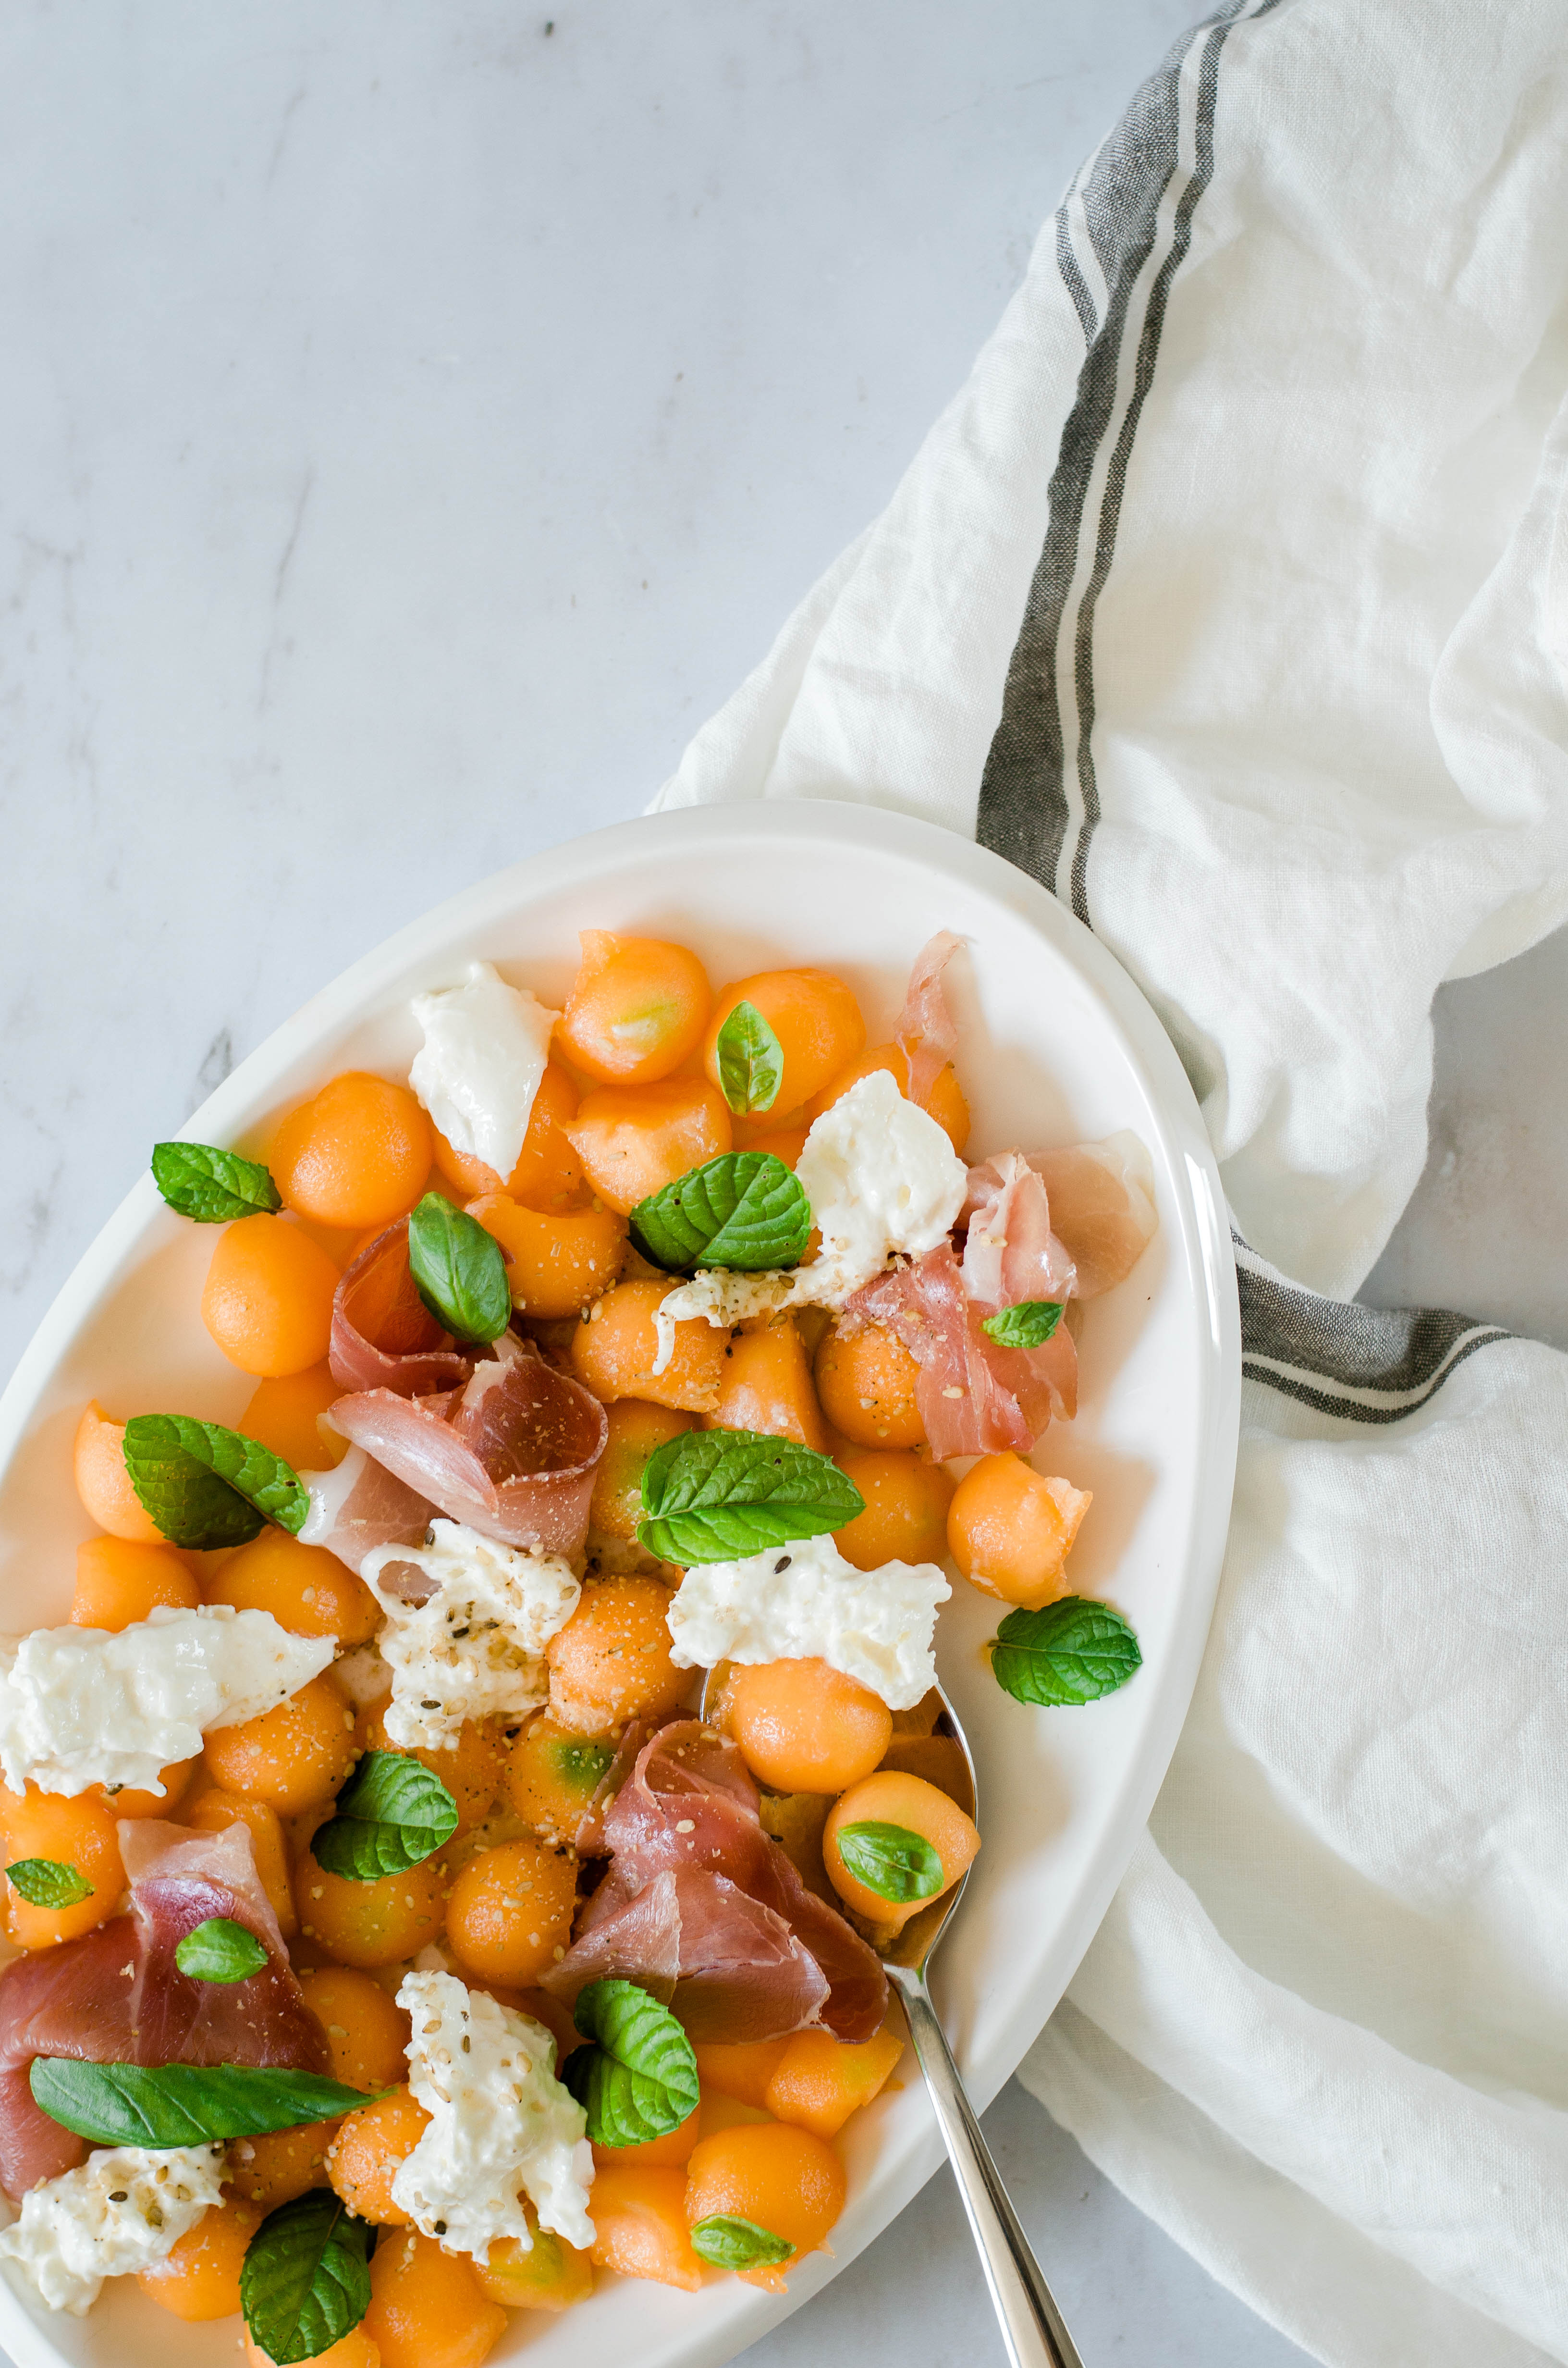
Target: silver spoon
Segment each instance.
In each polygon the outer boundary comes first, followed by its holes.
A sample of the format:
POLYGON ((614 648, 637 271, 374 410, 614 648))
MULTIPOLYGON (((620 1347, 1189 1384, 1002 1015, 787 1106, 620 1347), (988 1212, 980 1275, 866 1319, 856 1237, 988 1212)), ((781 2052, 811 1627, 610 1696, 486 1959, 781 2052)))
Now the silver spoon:
MULTIPOLYGON (((1082 2362, 993 2161, 926 1985, 926 1969, 933 1951, 958 1907, 968 1880, 968 1871, 959 1884, 909 1920, 877 1951, 904 2006, 915 2050, 930 2093, 985 2275, 1012 2368, 1082 2368, 1082 2362)), ((978 1825, 978 1791, 974 1764, 961 1725, 944 1692, 934 1689, 940 1706, 932 1733, 956 1744, 958 1758, 944 1769, 941 1785, 978 1825)), ((725 1668, 711 1672, 703 1691, 703 1716, 719 1711, 725 1668)))

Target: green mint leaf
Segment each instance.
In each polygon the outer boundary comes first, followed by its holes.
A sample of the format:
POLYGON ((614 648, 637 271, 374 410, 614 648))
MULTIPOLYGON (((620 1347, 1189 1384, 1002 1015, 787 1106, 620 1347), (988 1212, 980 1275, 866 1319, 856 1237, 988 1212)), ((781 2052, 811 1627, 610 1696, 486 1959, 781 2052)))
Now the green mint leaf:
POLYGON ((421 1299, 438 1322, 460 1340, 491 1342, 507 1329, 513 1310, 505 1258, 498 1242, 483 1225, 437 1193, 426 1193, 407 1220, 409 1265, 421 1299))
POLYGON ((732 1111, 744 1115, 765 1112, 773 1108, 781 1082, 783 1057, 779 1041, 764 1015, 751 1003, 743 999, 733 1008, 719 1031, 715 1045, 721 1088, 732 1111))
POLYGON ((259 1212, 277 1212, 282 1206, 281 1198, 267 1167, 213 1146, 170 1140, 153 1145, 151 1170, 163 1198, 176 1212, 200 1223, 231 1222, 259 1212))
POLYGON ((175 1953, 176 1965, 188 1978, 204 1983, 229 1985, 246 1979, 267 1965, 267 1950, 247 1928, 228 1918, 212 1918, 197 1926, 177 1943, 175 1953))
POLYGON ((703 2260, 724 2270, 741 2271, 758 2266, 778 2266, 794 2257, 796 2246, 756 2223, 738 2215, 720 2214, 708 2217, 692 2226, 689 2238, 693 2248, 703 2260))
POLYGON ((138 1498, 165 1538, 187 1550, 242 1544, 257 1535, 265 1519, 296 1534, 309 1513, 309 1497, 291 1466, 263 1445, 221 1425, 175 1414, 134 1416, 124 1427, 124 1463, 138 1498))
POLYGON ((859 1882, 882 1898, 902 1906, 936 1896, 946 1885, 940 1855, 927 1839, 906 1827, 881 1821, 862 1821, 839 1828, 835 1845, 846 1869, 859 1882))
POLYGON ((159 2148, 192 2146, 264 2133, 340 2115, 373 2100, 323 2076, 290 2070, 223 2066, 202 2067, 177 2064, 151 2067, 40 2055, 32 2061, 28 2077, 33 2100, 51 2118, 97 2146, 159 2148))
POLYGON ((1063 1304, 1046 1301, 1033 1301, 1016 1304, 982 1321, 984 1333, 1001 1345, 1027 1349, 1045 1345, 1053 1336, 1064 1312, 1063 1304))
POLYGON ((1071 1595, 1037 1610, 1017 1610, 1003 1619, 992 1648, 992 1671, 999 1685, 1021 1702, 1043 1706, 1074 1706, 1097 1699, 1120 1688, 1141 1666, 1142 1656, 1136 1635, 1123 1615, 1103 1602, 1071 1595))
POLYGON ((745 1271, 792 1268, 805 1253, 812 1218, 805 1192, 784 1163, 772 1155, 751 1151, 722 1155, 635 1205, 629 1222, 635 1245, 656 1265, 670 1271, 689 1271, 699 1266, 745 1271))
POLYGON ((418 1760, 401 1753, 372 1750, 364 1754, 337 1799, 334 1816, 315 1832, 311 1847, 317 1863, 335 1875, 365 1882, 404 1872, 428 1859, 449 1839, 460 1819, 455 1798, 441 1779, 418 1760))
POLYGON ((696 2108, 699 2093, 697 2065, 691 2044, 677 2020, 636 1983, 612 1978, 591 1983, 579 1994, 573 2011, 576 2028, 592 2044, 574 2050, 562 2067, 561 2079, 585 2109, 589 2139, 613 2147, 642 2143, 677 2129, 696 2108))
POLYGON ((241 2309, 255 2344, 281 2368, 312 2360, 342 2340, 365 2317, 371 2295, 368 2263, 374 2233, 369 2223, 356 2217, 331 2189, 312 2189, 267 2214, 246 2249, 240 2278, 241 2309))
POLYGON ((14 1888, 28 1904, 43 1909, 60 1910, 80 1903, 92 1896, 94 1887, 74 1864, 37 1858, 16 1861, 6 1867, 6 1873, 14 1888))
POLYGON ((792 1541, 838 1531, 864 1509, 864 1498, 848 1476, 831 1459, 787 1439, 739 1429, 718 1429, 680 1434, 653 1452, 642 1471, 642 1488, 644 1517, 638 1526, 638 1538, 654 1556, 680 1565, 739 1559, 792 1541))

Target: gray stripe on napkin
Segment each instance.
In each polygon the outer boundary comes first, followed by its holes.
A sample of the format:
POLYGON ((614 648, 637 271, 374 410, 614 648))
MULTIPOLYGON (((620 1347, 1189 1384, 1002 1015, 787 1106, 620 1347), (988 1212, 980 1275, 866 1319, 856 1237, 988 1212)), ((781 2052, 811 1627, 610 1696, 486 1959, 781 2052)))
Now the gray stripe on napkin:
POLYGON ((1233 1236, 1242 1326, 1244 1374, 1329 1415, 1360 1422, 1384 1424, 1399 1420, 1426 1405, 1457 1367, 1478 1349, 1513 1338, 1506 1330, 1447 1309, 1379 1309, 1329 1300, 1288 1281, 1264 1264, 1239 1236, 1233 1236))

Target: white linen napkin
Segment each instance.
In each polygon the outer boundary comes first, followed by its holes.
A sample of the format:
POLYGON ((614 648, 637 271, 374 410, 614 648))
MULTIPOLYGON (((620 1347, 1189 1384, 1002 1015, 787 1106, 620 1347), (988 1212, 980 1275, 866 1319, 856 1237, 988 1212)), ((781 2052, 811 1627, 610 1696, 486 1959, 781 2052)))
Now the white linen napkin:
POLYGON ((1240 0, 1184 40, 1071 186, 999 327, 888 507, 801 605, 764 664, 697 737, 658 803, 824 795, 904 808, 978 837, 1048 882, 1120 956, 1169 1026, 1203 1104, 1236 1222, 1247 1381, 1234 1514, 1218 1613, 1190 1719, 1135 1864, 1023 2077, 1106 2172, 1256 2309, 1335 2368, 1523 2368, 1568 2352, 1568 1360, 1457 1315, 1344 1305, 1371 1268, 1424 1164, 1435 987, 1520 952, 1568 915, 1568 25, 1551 0, 1240 0))

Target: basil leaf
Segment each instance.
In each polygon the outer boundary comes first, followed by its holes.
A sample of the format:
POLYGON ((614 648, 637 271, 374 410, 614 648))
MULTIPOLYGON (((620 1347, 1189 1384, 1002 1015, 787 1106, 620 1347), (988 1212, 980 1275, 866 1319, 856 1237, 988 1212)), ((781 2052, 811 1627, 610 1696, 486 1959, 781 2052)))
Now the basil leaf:
POLYGON ((291 1466, 262 1444, 221 1425, 175 1414, 134 1416, 124 1427, 124 1463, 138 1499, 165 1539, 185 1549, 203 1549, 244 1543, 259 1533, 264 1518, 296 1534, 309 1513, 309 1497, 291 1466))
POLYGON ((1063 1304, 1043 1301, 1017 1303, 983 1320, 982 1330, 1001 1345, 1028 1349, 1045 1345, 1054 1335, 1064 1311, 1063 1304))
POLYGON ((254 1933, 244 1926, 227 1918, 210 1918, 196 1927, 177 1943, 175 1953, 176 1966, 188 1977, 199 1982, 227 1985, 244 1980, 264 1968, 268 1962, 267 1952, 254 1933))
POLYGON ((315 1832, 311 1847, 317 1863, 334 1874, 356 1881, 370 1881, 404 1872, 423 1862, 449 1839, 460 1819, 454 1796, 438 1776, 412 1757, 395 1752, 373 1750, 364 1754, 337 1799, 334 1816, 315 1832))
POLYGON ((740 2271, 758 2266, 777 2266, 794 2257, 796 2246, 746 2218, 721 2214, 699 2221, 690 2229, 690 2243, 699 2258, 722 2269, 740 2271))
POLYGON ((39 1858, 17 1861, 6 1868, 6 1873, 16 1891, 29 1905, 44 1909, 60 1910, 80 1903, 93 1895, 94 1887, 74 1864, 39 1858))
POLYGON ((266 1166, 213 1146, 173 1141, 155 1144, 150 1163, 153 1178, 165 1202, 179 1213, 200 1223, 231 1222, 260 1212, 276 1212, 282 1207, 281 1197, 266 1166))
POLYGON ((368 2223, 354 2216, 332 2190, 313 2188, 268 2214, 246 2249, 240 2278, 240 2305, 255 2345, 280 2368, 312 2360, 342 2340, 364 2318, 371 2297, 368 2263, 375 2232, 368 2223))
POLYGON ((612 1978, 589 1984, 579 1995, 573 2010, 576 2028, 593 2044, 574 2050, 562 2067, 561 2079, 585 2109, 589 2140, 614 2147, 642 2143, 677 2129, 696 2108, 699 2096, 698 2068, 691 2044, 676 2018, 634 1982, 612 1978))
POLYGON ((252 2135, 340 2115, 373 2100, 323 2076, 290 2070, 223 2066, 203 2067, 178 2064, 152 2067, 40 2055, 32 2060, 28 2077, 33 2100, 51 2119, 99 2146, 175 2147, 252 2135))
POLYGON ((634 1206, 629 1221, 635 1244, 653 1263, 670 1271, 689 1271, 699 1266, 749 1271, 794 1267, 805 1252, 812 1226, 811 1207, 803 1189, 781 1160, 770 1154, 744 1150, 711 1159, 634 1206))
POLYGON ((491 1342, 508 1328, 513 1307, 505 1259, 499 1243, 483 1225, 437 1193, 426 1193, 408 1219, 409 1265, 421 1300, 439 1323, 458 1338, 473 1342, 491 1342))
POLYGON ((869 1889, 891 1902, 904 1905, 936 1896, 946 1885, 940 1854, 926 1838, 906 1827, 882 1821, 863 1821, 839 1828, 835 1847, 846 1870, 869 1889))
POLYGON ((721 1089, 732 1111, 744 1115, 765 1112, 773 1108, 781 1082, 783 1057, 779 1041, 764 1015, 751 1003, 743 999, 733 1008, 719 1031, 715 1046, 721 1089))
POLYGON ((852 1481, 833 1460, 788 1439, 733 1429, 682 1433, 653 1452, 641 1477, 644 1519, 638 1524, 638 1538, 655 1557, 681 1565, 737 1559, 796 1540, 838 1531, 863 1510, 865 1500, 852 1481))
POLYGON ((1142 1661, 1135 1633, 1121 1614, 1103 1602, 1070 1595, 1038 1610, 1017 1610, 1003 1619, 992 1648, 992 1671, 999 1685, 1021 1702, 1044 1706, 1079 1705, 1115 1691, 1133 1675, 1142 1661))

